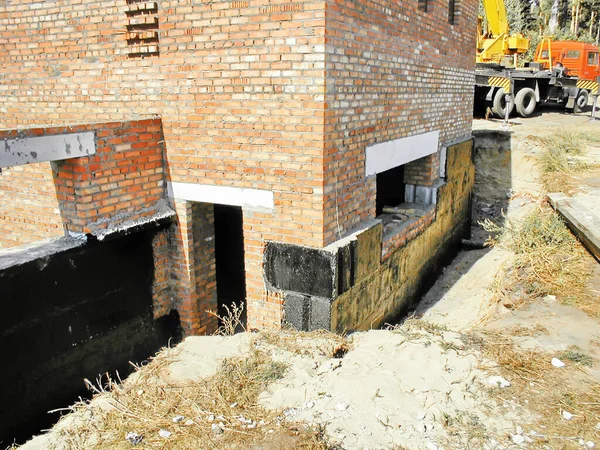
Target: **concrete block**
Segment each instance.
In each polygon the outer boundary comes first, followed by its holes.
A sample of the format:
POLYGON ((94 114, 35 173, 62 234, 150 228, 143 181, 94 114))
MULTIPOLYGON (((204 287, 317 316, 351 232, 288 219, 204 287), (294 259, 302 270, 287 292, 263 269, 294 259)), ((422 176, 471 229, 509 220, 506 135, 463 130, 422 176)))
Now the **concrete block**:
POLYGON ((300 294, 290 293, 286 293, 284 299, 284 310, 286 323, 298 330, 304 331, 308 330, 309 324, 309 316, 310 312, 309 303, 309 297, 300 294))
POLYGON ((268 242, 265 249, 264 264, 264 272, 267 283, 277 290, 291 291, 297 293, 322 297, 333 298, 337 295, 337 252, 329 252, 324 250, 274 242, 268 242))
POLYGON ((354 283, 354 258, 353 251, 356 247, 356 241, 352 241, 338 250, 337 272, 338 274, 338 295, 339 295, 348 290, 354 283))
POLYGON ((311 297, 309 301, 310 309, 308 327, 308 331, 312 331, 322 329, 327 330, 331 330, 331 300, 326 298, 316 297, 311 297))
POLYGON ((431 190, 429 187, 425 186, 417 186, 415 192, 415 203, 426 204, 430 204, 431 202, 431 190))
POLYGON ((411 184, 406 184, 405 187, 405 202, 408 203, 413 203, 415 200, 415 185, 411 184))
POLYGON ((380 267, 381 260, 383 225, 378 223, 372 227, 357 235, 356 244, 356 250, 354 253, 355 263, 354 261, 355 274, 354 276, 355 282, 364 278, 375 271, 380 267))

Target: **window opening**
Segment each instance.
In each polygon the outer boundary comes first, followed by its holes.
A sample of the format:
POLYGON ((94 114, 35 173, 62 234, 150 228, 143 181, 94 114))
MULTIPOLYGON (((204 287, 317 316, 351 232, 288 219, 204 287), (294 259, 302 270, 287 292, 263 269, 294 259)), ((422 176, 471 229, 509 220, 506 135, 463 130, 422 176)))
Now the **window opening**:
POLYGON ((376 215, 378 216, 382 214, 385 207, 393 207, 403 203, 405 198, 404 175, 404 166, 399 166, 377 174, 376 179, 376 215))
POLYGON ((449 0, 448 20, 449 24, 454 25, 456 17, 455 12, 456 4, 456 0, 449 0))

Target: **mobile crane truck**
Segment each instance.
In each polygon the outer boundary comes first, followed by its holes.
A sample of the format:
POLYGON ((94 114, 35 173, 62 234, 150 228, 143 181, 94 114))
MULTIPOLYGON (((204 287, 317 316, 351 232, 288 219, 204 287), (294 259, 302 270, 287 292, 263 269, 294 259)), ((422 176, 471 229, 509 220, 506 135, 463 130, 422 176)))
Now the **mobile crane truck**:
POLYGON ((536 50, 534 62, 526 63, 526 67, 517 69, 516 57, 529 49, 529 40, 517 33, 510 36, 505 7, 502 0, 483 0, 484 9, 487 20, 487 31, 483 31, 483 19, 479 17, 475 80, 475 106, 484 107, 497 117, 507 117, 514 108, 519 116, 526 117, 533 115, 539 103, 552 102, 564 104, 567 111, 581 112, 588 103, 589 95, 598 95, 598 83, 600 74, 597 47, 591 44, 569 41, 554 41, 545 37, 536 50), (514 68, 503 67, 500 63, 506 56, 514 56, 514 68), (561 63, 558 68, 555 63, 561 63))

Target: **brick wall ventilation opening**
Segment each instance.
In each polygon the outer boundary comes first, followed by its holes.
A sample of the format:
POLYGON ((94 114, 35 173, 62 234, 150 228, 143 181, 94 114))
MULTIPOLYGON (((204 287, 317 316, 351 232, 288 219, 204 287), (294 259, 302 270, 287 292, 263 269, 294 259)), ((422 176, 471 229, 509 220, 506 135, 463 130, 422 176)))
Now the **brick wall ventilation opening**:
POLYGON ((136 57, 155 56, 159 54, 158 14, 158 6, 157 2, 148 2, 137 0, 127 0, 126 10, 127 19, 128 20, 126 37, 128 46, 128 55, 131 57, 136 57))

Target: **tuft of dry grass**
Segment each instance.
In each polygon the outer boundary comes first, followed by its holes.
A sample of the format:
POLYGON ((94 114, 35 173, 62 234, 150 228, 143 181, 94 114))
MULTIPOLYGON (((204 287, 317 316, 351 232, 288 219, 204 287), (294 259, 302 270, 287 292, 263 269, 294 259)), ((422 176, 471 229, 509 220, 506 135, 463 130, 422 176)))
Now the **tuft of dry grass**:
POLYGON ((210 378, 184 382, 175 382, 169 377, 167 368, 172 355, 159 355, 147 366, 136 372, 123 383, 116 383, 107 377, 90 386, 96 394, 91 402, 80 402, 71 408, 74 413, 65 417, 65 423, 57 425, 59 441, 67 444, 60 448, 79 449, 130 449, 135 446, 126 440, 126 434, 133 433, 141 437, 140 448, 166 448, 178 450, 250 448, 251 444, 258 444, 265 449, 281 449, 294 448, 312 450, 327 449, 322 430, 314 430, 285 420, 283 414, 266 410, 258 404, 258 397, 270 384, 282 377, 287 369, 285 364, 273 361, 269 354, 255 347, 248 357, 225 359, 216 374, 210 378))
POLYGON ((557 357, 562 360, 568 360, 582 365, 588 367, 592 367, 594 364, 594 359, 590 356, 584 353, 578 346, 573 345, 568 347, 568 348, 557 357))
POLYGON ((559 296, 563 301, 577 302, 586 297, 585 289, 587 280, 591 274, 585 262, 585 250, 572 234, 558 214, 548 207, 540 205, 520 221, 506 220, 504 226, 498 226, 488 220, 482 224, 487 231, 495 233, 496 237, 487 241, 489 245, 497 245, 514 253, 515 257, 513 264, 497 276, 495 289, 497 300, 508 304, 515 299, 526 300, 551 294, 559 296))
POLYGON ((530 414, 530 424, 521 424, 534 442, 526 448, 540 449, 544 448, 569 449, 581 448, 579 440, 600 442, 600 430, 595 425, 600 422, 600 384, 582 372, 579 365, 572 364, 560 369, 553 367, 550 362, 553 355, 531 350, 524 350, 515 345, 511 338, 498 332, 487 332, 467 336, 465 343, 480 350, 485 358, 496 363, 501 375, 511 382, 511 387, 502 389, 498 388, 490 388, 490 393, 500 405, 521 410, 530 414), (564 418, 562 410, 574 415, 569 421, 564 418))

